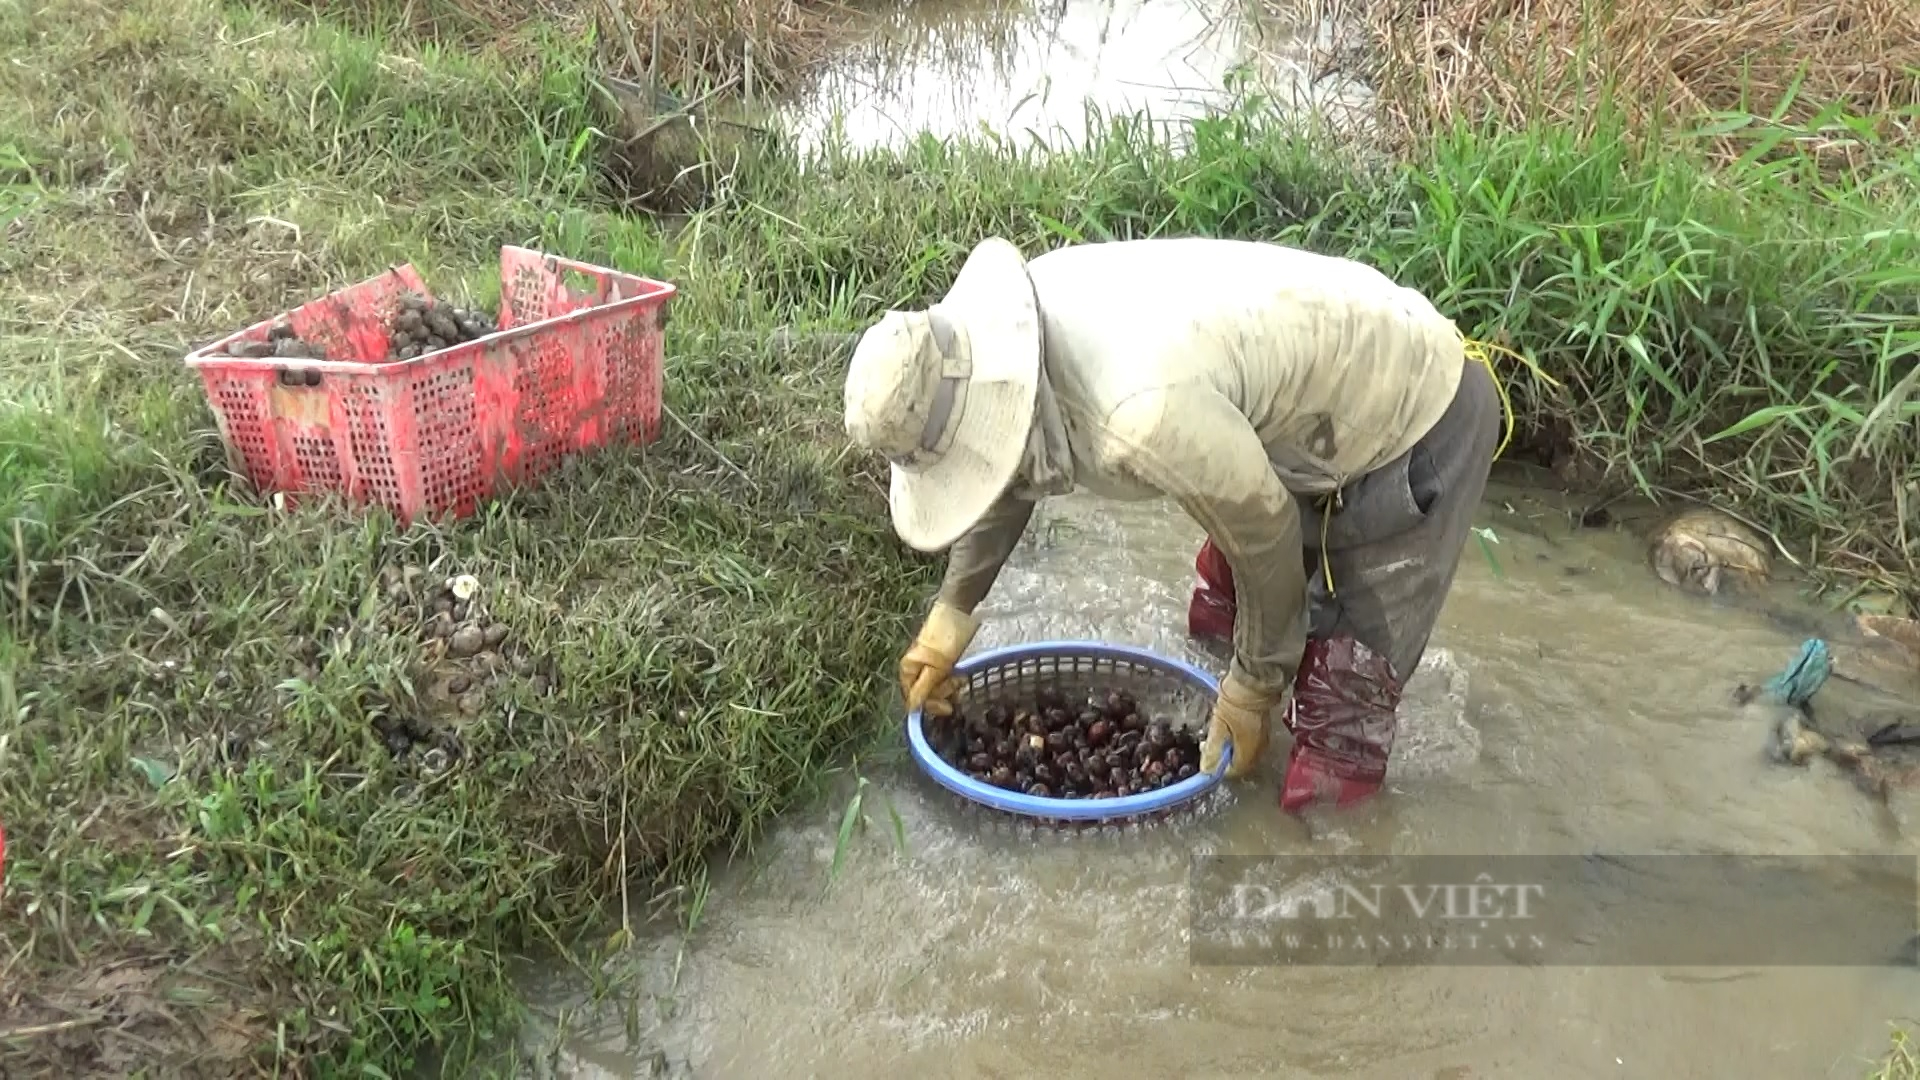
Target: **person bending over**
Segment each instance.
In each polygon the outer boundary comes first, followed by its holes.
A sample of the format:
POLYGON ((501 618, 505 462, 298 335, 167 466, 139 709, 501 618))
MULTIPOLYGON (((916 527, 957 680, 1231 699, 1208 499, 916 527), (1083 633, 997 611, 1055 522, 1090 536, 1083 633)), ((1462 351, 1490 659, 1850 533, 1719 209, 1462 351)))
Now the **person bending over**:
POLYGON ((950 551, 942 586, 899 669, 908 708, 951 714, 955 666, 977 632, 976 613, 1042 498, 1077 489, 1117 500, 1171 498, 1206 531, 1189 616, 1189 633, 1231 640, 1233 656, 1210 719, 1201 768, 1212 772, 1230 744, 1229 778, 1245 778, 1261 760, 1276 707, 1293 739, 1281 786, 1281 807, 1293 812, 1321 800, 1346 806, 1379 790, 1393 749, 1402 683, 1417 667, 1451 583, 1497 448, 1502 400, 1488 365, 1470 361, 1466 339, 1428 299, 1361 263, 1268 243, 1201 238, 1152 239, 1065 246, 1029 260, 1009 241, 991 237, 973 249, 947 295, 924 311, 888 311, 859 339, 846 376, 844 421, 852 442, 891 461, 890 516, 898 537, 921 552, 950 551))

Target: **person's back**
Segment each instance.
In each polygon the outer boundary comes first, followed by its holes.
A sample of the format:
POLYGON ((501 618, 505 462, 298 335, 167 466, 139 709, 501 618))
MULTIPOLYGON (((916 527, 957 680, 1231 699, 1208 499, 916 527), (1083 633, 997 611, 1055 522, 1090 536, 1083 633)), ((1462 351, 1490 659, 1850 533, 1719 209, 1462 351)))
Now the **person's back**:
MULTIPOLYGON (((1040 255, 1028 263, 1044 330, 1047 374, 1080 435, 1097 439, 1121 403, 1181 384, 1204 384, 1230 401, 1252 424, 1290 488, 1323 491, 1403 453, 1446 410, 1459 380, 1461 352, 1454 326, 1424 298, 1364 264, 1273 244, 1204 238, 1167 238, 1069 246, 1040 255)), ((1151 438, 1150 431, 1116 431, 1120 439, 1151 438)))

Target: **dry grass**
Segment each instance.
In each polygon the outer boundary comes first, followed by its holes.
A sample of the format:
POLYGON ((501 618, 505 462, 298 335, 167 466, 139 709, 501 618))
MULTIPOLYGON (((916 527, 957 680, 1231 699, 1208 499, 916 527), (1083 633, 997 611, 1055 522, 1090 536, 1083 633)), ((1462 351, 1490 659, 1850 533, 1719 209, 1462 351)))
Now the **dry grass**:
MULTIPOLYGON (((1544 120, 1589 131, 1604 102, 1637 128, 1651 131, 1662 118, 1754 113, 1793 125, 1807 125, 1832 105, 1856 116, 1891 117, 1920 105, 1920 5, 1908 0, 1650 0, 1375 0, 1366 16, 1381 59, 1377 76, 1402 131, 1413 136, 1459 120, 1521 126, 1544 120)), ((1881 139, 1909 136, 1914 125, 1888 120, 1898 131, 1880 130, 1881 139)))
POLYGON ((840 5, 817 0, 715 0, 703 6, 672 0, 607 0, 623 9, 618 17, 609 17, 609 29, 618 33, 628 68, 636 73, 650 70, 673 85, 693 85, 702 80, 719 85, 737 81, 743 92, 782 87, 823 58, 852 22, 852 13, 840 5))
POLYGON ((591 31, 598 46, 600 68, 616 76, 673 88, 685 96, 728 85, 754 96, 786 87, 820 61, 854 24, 856 13, 833 0, 713 0, 692 4, 677 0, 443 0, 429 5, 400 0, 277 0, 277 7, 354 24, 367 30, 401 28, 416 37, 471 46, 527 41, 530 31, 583 37, 591 31))
POLYGON ((279 13, 349 29, 366 40, 394 50, 417 49, 524 70, 542 70, 555 52, 583 57, 597 91, 589 103, 595 126, 609 137, 602 172, 616 194, 633 210, 683 214, 705 203, 722 177, 765 148, 764 131, 758 123, 768 99, 797 90, 831 52, 873 23, 832 0, 727 0, 696 4, 673 0, 440 0, 426 5, 407 0, 266 0, 279 13))

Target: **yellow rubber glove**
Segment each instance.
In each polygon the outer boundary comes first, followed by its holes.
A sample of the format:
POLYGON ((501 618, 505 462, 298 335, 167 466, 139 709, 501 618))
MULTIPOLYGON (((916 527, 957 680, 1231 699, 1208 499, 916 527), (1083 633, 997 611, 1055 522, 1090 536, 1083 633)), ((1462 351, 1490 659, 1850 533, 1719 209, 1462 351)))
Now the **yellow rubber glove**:
POLYGON ((952 715, 953 700, 963 682, 953 676, 953 668, 974 637, 978 624, 975 618, 944 602, 935 602, 914 643, 900 661, 900 683, 908 710, 921 709, 926 716, 942 717, 952 715))
POLYGON ((1281 696, 1262 692, 1246 685, 1230 673, 1222 683, 1209 723, 1208 733, 1201 750, 1200 772, 1209 773, 1217 768, 1224 745, 1230 741, 1232 746, 1232 759, 1226 775, 1230 780, 1244 777, 1256 767, 1268 741, 1268 718, 1281 696))

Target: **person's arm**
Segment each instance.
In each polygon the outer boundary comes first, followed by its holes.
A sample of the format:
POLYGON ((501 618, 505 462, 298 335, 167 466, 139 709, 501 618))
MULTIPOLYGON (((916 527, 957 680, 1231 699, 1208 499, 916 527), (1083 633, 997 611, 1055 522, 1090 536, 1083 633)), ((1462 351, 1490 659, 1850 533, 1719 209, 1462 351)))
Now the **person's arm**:
POLYGON ((985 515, 949 549, 947 566, 937 600, 970 615, 991 589, 1005 563, 1019 542, 1030 520, 1035 504, 1008 493, 1003 495, 985 515))
POLYGON ((1122 404, 1109 420, 1109 430, 1124 443, 1122 466, 1176 500, 1205 530, 1232 566, 1236 603, 1232 675, 1240 684, 1278 699, 1290 688, 1306 644, 1306 579, 1298 509, 1292 494, 1281 483, 1253 426, 1231 402, 1208 387, 1191 386, 1139 395, 1122 404))

